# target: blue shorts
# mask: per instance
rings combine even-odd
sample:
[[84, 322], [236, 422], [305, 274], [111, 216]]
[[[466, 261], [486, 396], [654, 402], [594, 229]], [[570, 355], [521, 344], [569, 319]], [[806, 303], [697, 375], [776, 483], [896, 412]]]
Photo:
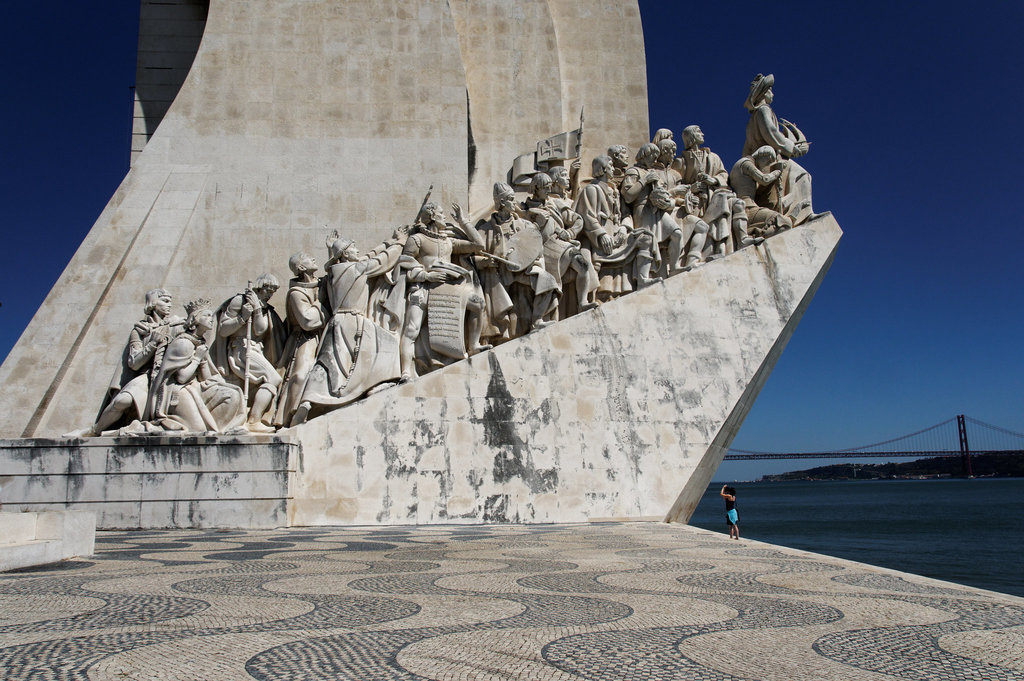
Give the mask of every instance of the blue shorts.
[[737, 510], [733, 509], [728, 511], [727, 512], [727, 525], [734, 525], [738, 523], [738, 515]]

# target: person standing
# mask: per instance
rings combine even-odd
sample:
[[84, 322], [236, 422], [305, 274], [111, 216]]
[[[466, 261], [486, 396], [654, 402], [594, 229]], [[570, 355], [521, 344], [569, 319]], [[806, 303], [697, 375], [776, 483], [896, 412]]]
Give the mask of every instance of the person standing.
[[736, 508], [736, 489], [723, 485], [719, 495], [725, 499], [727, 524], [729, 528], [729, 534], [731, 539], [739, 540], [738, 519], [738, 514]]

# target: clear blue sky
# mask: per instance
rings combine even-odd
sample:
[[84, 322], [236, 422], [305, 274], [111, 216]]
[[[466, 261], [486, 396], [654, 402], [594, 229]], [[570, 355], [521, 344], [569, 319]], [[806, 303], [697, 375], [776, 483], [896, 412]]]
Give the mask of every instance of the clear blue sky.
[[[741, 106], [756, 72], [776, 74], [776, 112], [801, 127], [813, 144], [802, 163], [814, 176], [815, 210], [832, 210], [846, 233], [832, 268], [734, 444], [754, 450], [841, 449], [913, 431], [961, 413], [1024, 432], [1024, 305], [1021, 298], [1020, 164], [1024, 158], [1020, 118], [1024, 105], [1024, 48], [1018, 34], [1024, 23], [1024, 4], [1018, 3], [796, 3], [733, 2], [725, 4], [640, 0], [645, 29], [651, 129], [701, 124], [709, 145], [729, 167], [740, 153], [748, 114]], [[67, 1], [54, 3], [16, 3], [6, 7], [0, 47], [5, 65], [2, 112], [4, 240], [0, 273], [0, 357], [5, 357], [127, 171], [138, 13], [135, 1], [97, 4]], [[813, 463], [787, 461], [725, 464], [716, 478], [742, 479]]]

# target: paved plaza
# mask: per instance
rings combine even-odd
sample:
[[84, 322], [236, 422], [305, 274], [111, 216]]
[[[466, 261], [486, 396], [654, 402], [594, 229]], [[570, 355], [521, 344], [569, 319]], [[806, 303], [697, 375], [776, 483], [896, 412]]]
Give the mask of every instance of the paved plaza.
[[268, 531], [147, 531], [98, 533], [96, 556], [0, 576], [0, 677], [6, 681], [76, 679], [111, 681], [163, 679], [297, 681], [335, 679], [537, 680], [730, 679], [881, 681], [888, 679], [1024, 679], [1024, 600], [750, 541], [684, 526], [655, 523], [609, 523], [580, 525], [309, 528]]

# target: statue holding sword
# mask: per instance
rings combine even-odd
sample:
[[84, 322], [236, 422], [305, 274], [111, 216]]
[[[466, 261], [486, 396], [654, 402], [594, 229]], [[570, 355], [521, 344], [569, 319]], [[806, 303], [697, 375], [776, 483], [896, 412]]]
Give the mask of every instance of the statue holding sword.
[[246, 394], [247, 403], [251, 400], [246, 428], [254, 432], [274, 432], [274, 427], [263, 420], [273, 415], [272, 408], [283, 379], [275, 364], [280, 360], [284, 341], [284, 325], [269, 301], [280, 286], [275, 276], [263, 273], [244, 291], [232, 297], [218, 308], [218, 341], [214, 347], [215, 364], [223, 376], [236, 378]]

